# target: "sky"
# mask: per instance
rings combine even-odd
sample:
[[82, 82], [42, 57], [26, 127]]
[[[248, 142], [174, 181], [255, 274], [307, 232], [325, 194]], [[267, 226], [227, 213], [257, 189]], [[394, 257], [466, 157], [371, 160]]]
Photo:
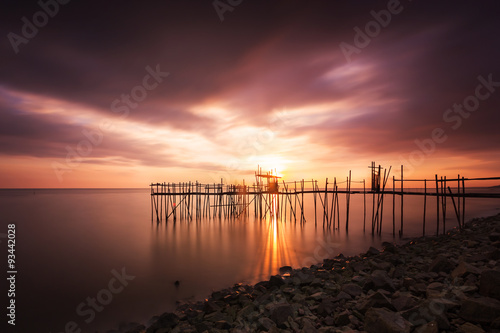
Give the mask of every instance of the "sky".
[[391, 175], [399, 177], [402, 164], [406, 178], [432, 178], [436, 175], [476, 177], [500, 176], [500, 108], [500, 8], [495, 1], [392, 1], [277, 1], [233, 0], [199, 1], [114, 1], [48, 0], [19, 2], [11, 0], [2, 2], [0, 35], [0, 188], [144, 187], [155, 182], [199, 181], [204, 183], [253, 181], [255, 168], [272, 169], [288, 180], [345, 178], [351, 169], [354, 180], [368, 179], [371, 160], [387, 168], [392, 165]]

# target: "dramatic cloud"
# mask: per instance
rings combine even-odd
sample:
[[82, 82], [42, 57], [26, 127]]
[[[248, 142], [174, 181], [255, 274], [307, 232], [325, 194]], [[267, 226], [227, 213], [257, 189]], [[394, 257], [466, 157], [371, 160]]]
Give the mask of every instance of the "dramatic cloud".
[[[498, 174], [500, 133], [498, 129], [500, 93], [500, 48], [493, 37], [500, 33], [499, 10], [494, 1], [483, 1], [480, 7], [471, 2], [385, 1], [356, 4], [346, 1], [244, 1], [220, 17], [211, 2], [164, 1], [146, 5], [115, 1], [99, 2], [68, 2], [42, 25], [35, 14], [43, 10], [37, 1], [28, 6], [11, 2], [3, 9], [9, 16], [1, 20], [0, 113], [0, 179], [2, 187], [66, 187], [143, 186], [153, 181], [240, 179], [250, 175], [258, 163], [266, 168], [279, 168], [288, 177], [323, 177], [353, 169], [361, 179], [366, 176], [366, 167], [372, 159], [387, 166], [405, 164], [409, 172], [422, 176], [466, 170], [471, 176]], [[460, 111], [453, 105], [467, 103]], [[36, 35], [27, 25], [35, 24]]]

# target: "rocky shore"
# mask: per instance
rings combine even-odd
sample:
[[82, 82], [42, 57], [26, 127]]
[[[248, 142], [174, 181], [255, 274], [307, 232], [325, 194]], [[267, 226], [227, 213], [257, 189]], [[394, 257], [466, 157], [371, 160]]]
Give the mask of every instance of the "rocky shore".
[[341, 254], [309, 268], [293, 269], [289, 267], [281, 267], [280, 274], [252, 286], [239, 284], [227, 289], [214, 292], [206, 301], [182, 304], [174, 311], [154, 318], [148, 327], [135, 324], [122, 328], [122, 332], [136, 333], [197, 332], [383, 332], [391, 333], [402, 332], [432, 333], [437, 332], [500, 332], [500, 215], [469, 221], [463, 231], [452, 230], [445, 235], [434, 237], [417, 238], [401, 246], [384, 242], [382, 252], [372, 247], [364, 254], [347, 258]]

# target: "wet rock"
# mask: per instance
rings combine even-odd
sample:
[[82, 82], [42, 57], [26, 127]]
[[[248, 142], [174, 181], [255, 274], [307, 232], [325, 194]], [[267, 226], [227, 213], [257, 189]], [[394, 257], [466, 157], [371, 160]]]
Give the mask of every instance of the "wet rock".
[[366, 252], [366, 256], [372, 256], [380, 254], [380, 251], [377, 249], [373, 247], [370, 247], [368, 251]]
[[287, 274], [291, 274], [293, 270], [291, 266], [283, 266], [279, 268], [279, 274], [282, 275]]
[[146, 331], [146, 333], [156, 333], [157, 330], [161, 328], [172, 328], [176, 326], [178, 324], [179, 320], [178, 316], [173, 313], [164, 313], [159, 317], [157, 321], [150, 326]]
[[400, 315], [396, 313], [383, 308], [370, 308], [366, 313], [364, 323], [364, 329], [369, 333], [377, 333], [381, 332], [390, 333], [409, 333], [410, 331], [411, 324]]
[[480, 279], [479, 291], [481, 295], [495, 298], [500, 300], [500, 271], [492, 270], [487, 270], [482, 273]]
[[397, 247], [392, 243], [388, 242], [384, 242], [383, 241], [382, 246], [384, 252], [397, 253]]
[[282, 327], [285, 322], [287, 322], [289, 316], [293, 318], [293, 309], [291, 305], [289, 304], [275, 304], [271, 307], [270, 311], [270, 315], [269, 317], [278, 327]]
[[460, 317], [467, 321], [474, 322], [472, 323], [488, 324], [492, 323], [496, 318], [500, 317], [500, 301], [492, 298], [486, 297], [482, 297], [478, 298], [468, 298], [463, 301], [461, 308], [459, 313]]
[[454, 265], [445, 257], [441, 255], [438, 255], [433, 261], [430, 265], [428, 271], [431, 272], [435, 272], [437, 273], [442, 272], [449, 273], [454, 269]]
[[284, 280], [283, 279], [280, 275], [275, 275], [270, 277], [269, 284], [270, 287], [279, 287], [285, 284]]

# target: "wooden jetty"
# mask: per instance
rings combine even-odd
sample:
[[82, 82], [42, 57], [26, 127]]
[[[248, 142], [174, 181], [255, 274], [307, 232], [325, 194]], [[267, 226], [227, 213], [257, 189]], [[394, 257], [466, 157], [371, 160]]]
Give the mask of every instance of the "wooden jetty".
[[[255, 175], [256, 182], [247, 186], [244, 181], [241, 185], [219, 183], [205, 184], [197, 182], [183, 182], [175, 183], [167, 182], [150, 184], [151, 194], [151, 220], [158, 223], [181, 220], [220, 219], [236, 219], [253, 215], [257, 218], [261, 219], [273, 216], [284, 222], [306, 223], [305, 213], [305, 195], [313, 195], [314, 222], [316, 226], [321, 220], [323, 228], [341, 229], [339, 195], [345, 196], [345, 230], [349, 230], [350, 195], [363, 195], [363, 230], [366, 230], [367, 214], [366, 198], [372, 195], [371, 234], [382, 234], [384, 198], [392, 196], [392, 234], [402, 236], [404, 228], [404, 196], [424, 196], [423, 209], [422, 234], [426, 234], [427, 197], [436, 197], [436, 234], [440, 233], [440, 223], [442, 227], [442, 233], [446, 233], [447, 202], [451, 200], [453, 207], [452, 213], [457, 218], [457, 226], [461, 229], [465, 222], [466, 198], [500, 198], [500, 193], [482, 193], [466, 192], [466, 183], [481, 181], [500, 180], [500, 177], [478, 178], [466, 178], [459, 175], [453, 179], [449, 179], [435, 175], [434, 179], [404, 179], [402, 165], [399, 180], [392, 176], [392, 189], [387, 188], [392, 168], [386, 169], [372, 162], [370, 166], [371, 172], [371, 187], [367, 190], [365, 179], [356, 181], [351, 180], [351, 170], [343, 183], [334, 177], [332, 183], [327, 177], [324, 183], [324, 187], [320, 187], [317, 180], [284, 181], [276, 173], [270, 172], [263, 173], [259, 167]], [[404, 184], [423, 184], [423, 191], [419, 190], [404, 189]], [[396, 222], [396, 196], [400, 199], [399, 229]], [[351, 189], [352, 183], [362, 184], [362, 188]], [[435, 183], [434, 192], [428, 185]], [[318, 203], [321, 216], [318, 216]]]

